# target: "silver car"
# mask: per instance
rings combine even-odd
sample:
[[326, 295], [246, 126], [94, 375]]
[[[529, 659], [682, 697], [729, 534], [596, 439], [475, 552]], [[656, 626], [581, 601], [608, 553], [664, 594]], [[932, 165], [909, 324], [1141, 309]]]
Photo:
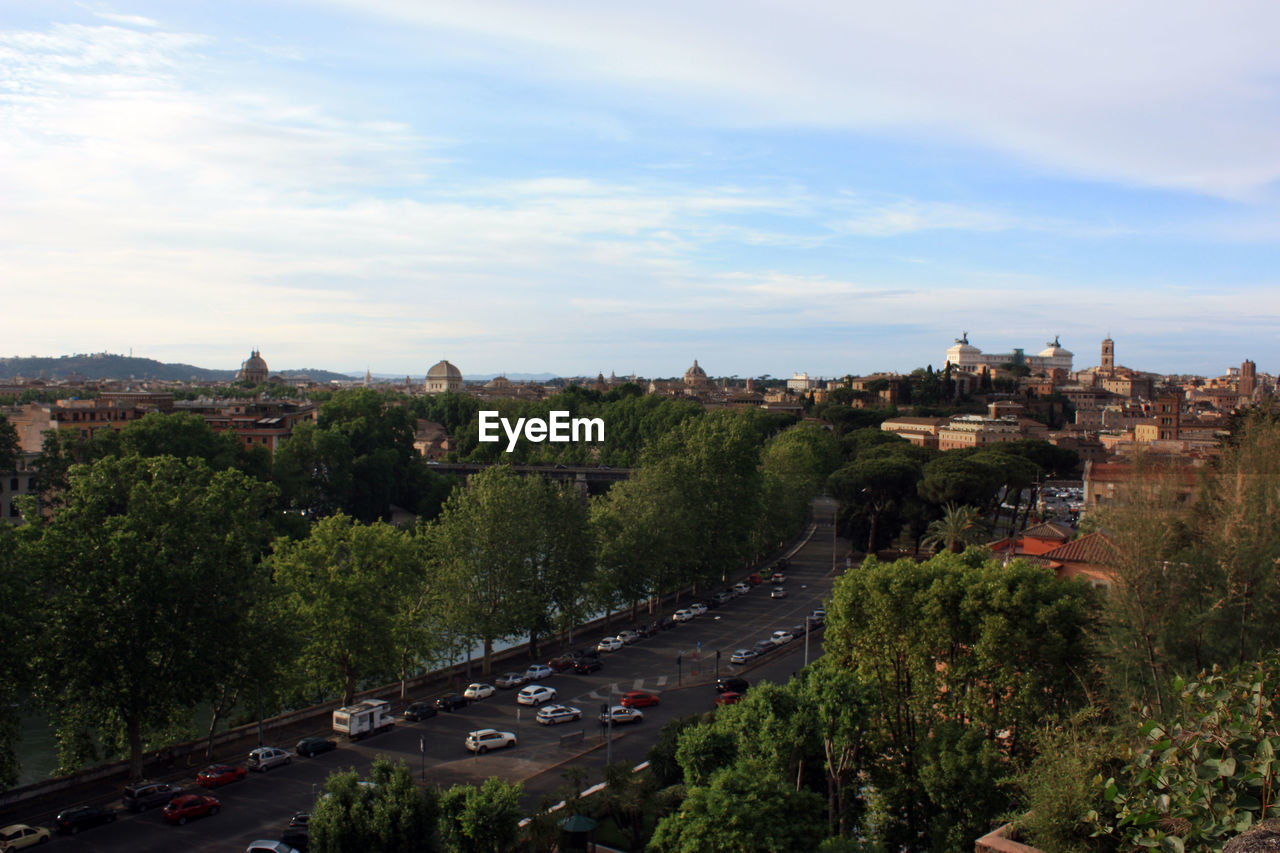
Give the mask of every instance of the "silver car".
[[271, 747], [259, 747], [249, 753], [247, 764], [249, 771], [265, 772], [273, 767], [290, 764], [292, 756], [288, 751]]

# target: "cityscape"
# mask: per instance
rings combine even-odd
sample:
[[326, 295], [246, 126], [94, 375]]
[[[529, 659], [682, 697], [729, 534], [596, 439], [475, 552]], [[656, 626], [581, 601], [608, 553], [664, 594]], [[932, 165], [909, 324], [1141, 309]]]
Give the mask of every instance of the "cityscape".
[[1280, 838], [1280, 159], [1280, 6], [1270, 2], [862, 3], [647, 3], [385, 0], [0, 0], [0, 708], [0, 849], [180, 853], [729, 853], [1253, 853]]

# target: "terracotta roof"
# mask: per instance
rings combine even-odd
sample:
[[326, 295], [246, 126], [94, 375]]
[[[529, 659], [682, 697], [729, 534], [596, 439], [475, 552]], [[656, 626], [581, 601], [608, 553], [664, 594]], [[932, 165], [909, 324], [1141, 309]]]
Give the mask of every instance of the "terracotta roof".
[[1021, 535], [1029, 538], [1058, 540], [1064, 542], [1070, 539], [1074, 533], [1073, 528], [1063, 523], [1049, 521], [1025, 529]]
[[1044, 559], [1056, 562], [1064, 562], [1085, 563], [1104, 566], [1114, 564], [1118, 557], [1118, 551], [1108, 538], [1099, 532], [1090, 534], [1073, 541], [1068, 542], [1042, 555]]

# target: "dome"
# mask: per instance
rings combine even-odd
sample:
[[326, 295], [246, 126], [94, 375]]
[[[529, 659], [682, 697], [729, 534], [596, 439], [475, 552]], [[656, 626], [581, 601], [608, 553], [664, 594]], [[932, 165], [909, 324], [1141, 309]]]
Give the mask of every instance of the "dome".
[[495, 377], [487, 383], [486, 382], [485, 388], [490, 389], [504, 389], [510, 387], [511, 382], [504, 376], [500, 375]]
[[459, 369], [446, 360], [442, 360], [429, 369], [424, 385], [425, 392], [432, 394], [446, 392], [456, 392], [461, 391], [463, 384], [463, 378]]
[[251, 350], [251, 356], [243, 362], [237, 379], [246, 381], [252, 384], [261, 384], [267, 380], [269, 373], [267, 364], [261, 356], [259, 350]]
[[702, 383], [707, 381], [707, 373], [698, 364], [695, 358], [694, 364], [684, 373], [684, 380], [686, 384]]
[[462, 380], [462, 375], [459, 369], [446, 360], [442, 360], [432, 367], [430, 369], [427, 374], [428, 379], [434, 378], [443, 379], [453, 379]]

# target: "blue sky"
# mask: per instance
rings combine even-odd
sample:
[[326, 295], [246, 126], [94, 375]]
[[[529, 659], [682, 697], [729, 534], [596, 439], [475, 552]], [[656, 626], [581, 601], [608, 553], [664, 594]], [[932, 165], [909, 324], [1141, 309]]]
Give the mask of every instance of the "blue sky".
[[1144, 370], [1218, 374], [1250, 357], [1266, 372], [1280, 373], [1280, 120], [1280, 7], [1271, 2], [984, 2], [524, 2], [393, 0], [0, 3], [0, 279], [6, 284], [2, 355], [49, 355], [107, 350], [229, 369], [257, 345], [272, 366], [420, 374], [444, 356], [467, 372], [678, 375], [696, 358], [712, 375], [839, 375], [937, 364], [961, 330], [984, 351], [1038, 350], [1057, 334], [1081, 367], [1097, 363], [1098, 341], [1110, 332], [1121, 363]]

